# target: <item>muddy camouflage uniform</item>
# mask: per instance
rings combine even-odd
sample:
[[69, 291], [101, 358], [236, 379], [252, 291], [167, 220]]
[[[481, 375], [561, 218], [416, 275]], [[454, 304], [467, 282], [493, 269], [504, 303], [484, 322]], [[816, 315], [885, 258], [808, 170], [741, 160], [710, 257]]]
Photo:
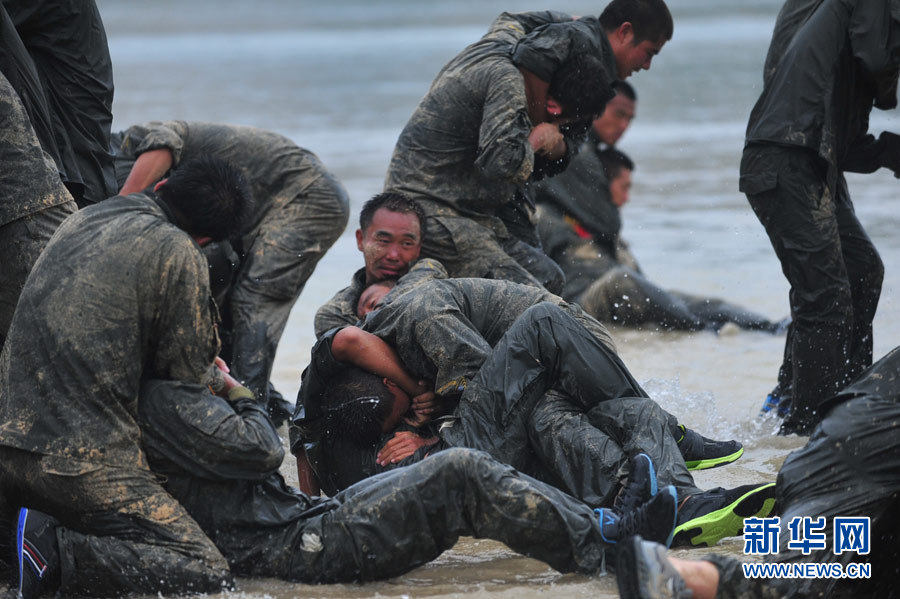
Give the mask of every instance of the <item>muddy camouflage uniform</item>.
[[[367, 316], [362, 328], [384, 339], [395, 351], [412, 377], [433, 382], [436, 393], [461, 402], [456, 412], [459, 422], [440, 431], [446, 445], [484, 449], [495, 458], [552, 483], [592, 505], [606, 505], [611, 499], [631, 455], [644, 451], [656, 462], [661, 484], [675, 484], [684, 495], [697, 493], [675, 441], [680, 434], [676, 419], [650, 400], [621, 362], [604, 327], [575, 307], [540, 289], [508, 282], [482, 279], [443, 279], [439, 264], [427, 259], [419, 261], [383, 301], [381, 307]], [[315, 391], [336, 367], [330, 351], [331, 334], [320, 341], [301, 385], [291, 436], [292, 448], [319, 441], [302, 436], [308, 428], [306, 418], [315, 419], [319, 400]]]
[[3, 346], [18, 299], [31, 268], [55, 230], [65, 218], [76, 210], [75, 204], [60, 180], [53, 160], [41, 147], [19, 97], [1, 71], [0, 74], [0, 138], [0, 251], [4, 264], [0, 272], [0, 349]]
[[218, 348], [206, 265], [195, 242], [173, 223], [155, 197], [136, 194], [111, 199], [81, 210], [65, 220], [39, 258], [21, 296], [0, 361], [0, 478], [8, 505], [0, 506], [2, 513], [21, 504], [53, 514], [63, 523], [57, 531], [62, 593], [101, 595], [218, 590], [231, 581], [225, 560], [181, 506], [164, 491], [150, 471], [140, 443], [141, 434], [136, 421], [140, 381], [148, 377], [213, 384], [211, 365]]
[[333, 328], [356, 324], [359, 320], [357, 313], [357, 306], [361, 295], [365, 288], [365, 269], [361, 268], [354, 273], [349, 286], [339, 291], [327, 302], [317, 310], [314, 320], [314, 331], [317, 339], [321, 338], [324, 333]]
[[[775, 598], [806, 598], [897, 597], [896, 570], [900, 551], [897, 544], [898, 516], [898, 500], [900, 490], [900, 347], [880, 360], [837, 395], [822, 404], [826, 417], [816, 428], [806, 446], [790, 455], [780, 470], [776, 486], [781, 513], [780, 552], [774, 556], [766, 556], [766, 561], [820, 563], [872, 563], [872, 578], [847, 580], [811, 579], [803, 581], [777, 578], [774, 582], [744, 578], [739, 562], [720, 556], [706, 556], [719, 568], [721, 578], [717, 597], [724, 599]], [[868, 556], [850, 552], [835, 556], [833, 517], [870, 517], [871, 546]], [[805, 557], [800, 551], [787, 549], [787, 543], [791, 538], [787, 525], [794, 516], [826, 517], [826, 549], [813, 551]]]
[[883, 166], [900, 172], [900, 137], [886, 132], [877, 140], [867, 132], [871, 108], [895, 108], [900, 51], [900, 4], [895, 0], [788, 0], [779, 14], [764, 68], [764, 89], [749, 117], [739, 185], [765, 229], [791, 286], [790, 301], [793, 318], [778, 385], [792, 388], [793, 409], [784, 424], [783, 432], [808, 432], [821, 417], [817, 404], [824, 397], [832, 395], [872, 362], [872, 324], [880, 294], [884, 268], [881, 259], [854, 212], [843, 171], [872, 172]]
[[588, 17], [575, 21], [561, 12], [501, 14], [482, 39], [464, 50], [441, 70], [400, 135], [386, 176], [385, 191], [402, 192], [419, 203], [426, 213], [426, 232], [421, 255], [441, 260], [453, 277], [488, 277], [535, 285], [540, 281], [510, 255], [510, 245], [516, 245], [517, 258], [529, 263], [530, 269], [546, 279], [541, 263], [547, 260], [540, 251], [512, 237], [498, 215], [537, 170], [543, 177], [563, 170], [585, 131], [583, 127], [567, 129], [568, 155], [556, 163], [536, 158], [527, 139], [534, 125], [528, 117], [522, 66], [548, 83], [572, 50], [590, 52], [599, 58], [610, 73], [616, 73], [612, 49], [596, 18]]
[[601, 538], [597, 519], [591, 508], [567, 495], [495, 461], [484, 453], [463, 449], [446, 450], [419, 463], [370, 478], [330, 498], [307, 496], [286, 485], [277, 469], [283, 454], [281, 442], [261, 405], [248, 398], [229, 404], [201, 387], [154, 381], [148, 385], [141, 406], [141, 425], [152, 468], [165, 476], [167, 488], [188, 510], [226, 556], [236, 575], [270, 577], [310, 583], [360, 582], [395, 577], [432, 560], [455, 544], [460, 536], [496, 539], [522, 554], [542, 560], [561, 572], [595, 573], [602, 568], [605, 544]]
[[[112, 66], [103, 22], [94, 0], [1, 0], [5, 11], [0, 39], [0, 66], [21, 96], [43, 147], [54, 160], [64, 183], [80, 206], [101, 201], [116, 194], [113, 159], [110, 150], [110, 133], [114, 87]], [[15, 65], [16, 74], [12, 75], [6, 67]]]
[[260, 396], [266, 394], [275, 353], [292, 307], [318, 262], [346, 227], [349, 214], [349, 199], [342, 185], [322, 164], [316, 156], [282, 135], [250, 127], [195, 122], [167, 121], [133, 126], [123, 133], [117, 156], [117, 173], [123, 183], [136, 157], [149, 150], [168, 149], [173, 155], [173, 167], [197, 155], [211, 154], [230, 162], [244, 171], [254, 198], [254, 212], [239, 241], [233, 240], [242, 259], [223, 309], [223, 356], [229, 363], [234, 375]]
[[530, 190], [538, 206], [538, 231], [545, 252], [561, 266], [565, 274], [566, 284], [561, 294], [567, 300], [580, 304], [585, 311], [605, 323], [632, 326], [654, 323], [668, 329], [685, 330], [718, 329], [727, 322], [733, 322], [743, 328], [774, 331], [777, 326], [762, 316], [718, 299], [698, 296], [661, 288], [647, 279], [620, 236], [621, 224], [620, 210], [612, 201], [607, 180], [598, 153], [603, 149], [594, 131], [564, 173], [532, 185]]

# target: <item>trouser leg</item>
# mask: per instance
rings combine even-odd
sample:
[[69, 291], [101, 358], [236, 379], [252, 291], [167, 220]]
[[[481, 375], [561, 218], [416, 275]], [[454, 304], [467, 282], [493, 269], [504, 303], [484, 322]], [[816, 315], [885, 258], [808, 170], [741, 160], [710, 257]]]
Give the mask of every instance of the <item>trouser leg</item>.
[[110, 148], [111, 109], [114, 95], [113, 72], [104, 26], [95, 0], [4, 0], [4, 4], [35, 64], [41, 80], [51, 113], [55, 135], [66, 175], [66, 183], [79, 205], [98, 202], [115, 195], [117, 190], [113, 159]]
[[337, 179], [321, 167], [313, 181], [296, 181], [283, 192], [294, 196], [283, 208], [272, 210], [264, 219], [253, 236], [229, 299], [228, 305], [232, 326], [231, 368], [259, 398], [265, 396], [277, 347], [293, 305], [318, 262], [344, 230], [348, 219], [349, 203], [347, 194]]
[[34, 508], [58, 518], [61, 524], [57, 531], [60, 557], [61, 593], [101, 596], [158, 593], [215, 592], [233, 585], [225, 559], [180, 504], [167, 494], [148, 470], [113, 468], [68, 459], [37, 455], [0, 447], [0, 474], [11, 505]]
[[502, 244], [503, 250], [530, 273], [550, 292], [559, 295], [562, 291], [565, 284], [565, 275], [560, 266], [540, 249], [517, 239], [511, 238]]
[[591, 334], [570, 312], [550, 303], [542, 302], [525, 311], [500, 340], [465, 390], [456, 411], [458, 422], [442, 431], [442, 436], [451, 445], [485, 450], [500, 461], [516, 466], [528, 439], [527, 421], [536, 402], [551, 387], [562, 391], [587, 409], [604, 400], [621, 397], [647, 397], [645, 393], [617, 355], [599, 338]]
[[618, 442], [605, 432], [592, 425], [583, 407], [567, 398], [564, 394], [551, 390], [536, 404], [528, 420], [529, 442], [543, 467], [553, 475], [552, 483], [592, 507], [610, 506], [617, 492], [620, 478], [628, 474], [628, 457]]
[[680, 299], [697, 318], [708, 326], [717, 329], [726, 323], [733, 323], [743, 329], [766, 331], [774, 331], [776, 325], [764, 316], [741, 307], [737, 305], [720, 299], [698, 296], [677, 291], [669, 290], [670, 294]]
[[719, 554], [709, 554], [702, 559], [712, 562], [719, 572], [719, 582], [716, 597], [720, 599], [799, 599], [812, 596], [803, 592], [800, 588], [800, 584], [795, 579], [772, 579], [750, 578], [745, 577], [742, 569], [741, 562], [732, 558]]
[[821, 418], [817, 408], [819, 403], [839, 390], [846, 380], [854, 320], [851, 287], [842, 250], [840, 227], [833, 191], [825, 184], [826, 165], [810, 151], [774, 148], [755, 155], [745, 152], [742, 169], [763, 170], [768, 168], [778, 173], [777, 184], [774, 188], [754, 194], [748, 194], [748, 200], [765, 228], [791, 287], [790, 300], [793, 320], [789, 337], [792, 374], [792, 410], [784, 424], [787, 431], [806, 431]]
[[421, 257], [434, 258], [443, 264], [451, 277], [476, 277], [507, 280], [518, 283], [541, 287], [540, 281], [515, 259], [507, 253], [497, 235], [492, 229], [466, 217], [428, 213], [432, 208], [425, 204], [427, 234], [423, 240]]
[[651, 458], [657, 473], [657, 479], [660, 486], [672, 485], [676, 487], [680, 498], [703, 492], [695, 484], [693, 477], [687, 469], [684, 459], [678, 446], [677, 440], [683, 433], [676, 418], [664, 410], [653, 399], [638, 397], [622, 397], [601, 402], [587, 412], [588, 419], [592, 426], [604, 432], [617, 441], [625, 455], [631, 457], [643, 452]]
[[0, 272], [0, 350], [5, 341], [18, 299], [24, 286], [27, 277], [41, 252], [58, 226], [69, 215], [76, 211], [75, 203], [71, 200], [26, 216], [0, 228], [0, 255], [4, 255], [4, 265]]
[[515, 551], [543, 561], [559, 571], [596, 572], [602, 564], [604, 549], [596, 517], [589, 507], [554, 488], [528, 477], [480, 452], [464, 449], [450, 449], [432, 456], [417, 464], [382, 474], [355, 485], [337, 496], [341, 506], [308, 522], [297, 540], [296, 558], [288, 578], [310, 582], [366, 581], [397, 576], [433, 559], [454, 545], [461, 535], [501, 541]]
[[850, 381], [871, 364], [873, 359], [873, 335], [872, 326], [880, 296], [884, 274], [884, 266], [877, 250], [856, 216], [847, 188], [845, 179], [840, 177], [836, 191], [836, 216], [840, 237], [841, 249], [850, 287], [853, 320], [849, 351], [849, 366], [844, 378], [845, 383]]
[[612, 269], [592, 284], [579, 296], [578, 301], [586, 311], [604, 322], [626, 326], [637, 326], [649, 323], [655, 323], [666, 329], [679, 330], [701, 330], [706, 326], [689, 308], [684, 301], [651, 282], [641, 274], [629, 268], [620, 266]]

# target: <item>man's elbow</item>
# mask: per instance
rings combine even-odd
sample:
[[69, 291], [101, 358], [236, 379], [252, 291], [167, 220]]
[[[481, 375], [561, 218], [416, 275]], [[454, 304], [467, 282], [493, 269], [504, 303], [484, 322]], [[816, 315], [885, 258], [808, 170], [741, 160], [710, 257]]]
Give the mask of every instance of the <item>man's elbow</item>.
[[261, 465], [261, 470], [270, 473], [277, 471], [282, 465], [285, 455], [285, 451], [279, 440], [279, 445], [270, 448], [263, 457]]

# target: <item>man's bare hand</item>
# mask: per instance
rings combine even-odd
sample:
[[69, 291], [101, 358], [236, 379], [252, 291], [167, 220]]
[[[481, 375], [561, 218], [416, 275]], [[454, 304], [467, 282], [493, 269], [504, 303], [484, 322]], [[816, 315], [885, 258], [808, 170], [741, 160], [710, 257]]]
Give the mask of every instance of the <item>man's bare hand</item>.
[[391, 463], [396, 463], [412, 455], [421, 447], [433, 445], [439, 441], [437, 437], [424, 438], [410, 431], [399, 431], [386, 443], [376, 457], [377, 465], [384, 466]]
[[230, 373], [230, 369], [225, 361], [221, 357], [217, 356], [214, 360], [214, 365], [218, 368], [224, 373]]
[[564, 155], [566, 150], [566, 146], [564, 138], [557, 125], [552, 123], [545, 122], [537, 125], [533, 128], [529, 136], [529, 141], [534, 152], [538, 154], [542, 154], [552, 158], [558, 158]]

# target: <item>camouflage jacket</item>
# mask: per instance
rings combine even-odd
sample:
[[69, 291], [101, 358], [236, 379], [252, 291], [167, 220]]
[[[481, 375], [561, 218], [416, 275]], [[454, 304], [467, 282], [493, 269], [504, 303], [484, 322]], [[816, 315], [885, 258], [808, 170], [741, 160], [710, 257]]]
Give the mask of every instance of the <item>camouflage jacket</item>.
[[[485, 36], [461, 52], [440, 71], [398, 138], [387, 174], [385, 189], [404, 193], [430, 207], [430, 201], [464, 216], [494, 215], [531, 177], [535, 167], [535, 157], [527, 138], [534, 126], [528, 115], [524, 81], [520, 67], [527, 69], [548, 82], [570, 51], [589, 51], [595, 53], [615, 76], [614, 57], [605, 34], [595, 18], [587, 17], [575, 21], [561, 12], [501, 14]], [[569, 155], [545, 169], [547, 175], [564, 169], [572, 152], [583, 139], [583, 128], [572, 127], [568, 141]]]
[[210, 296], [206, 263], [192, 238], [170, 222], [161, 206], [150, 195], [134, 194], [99, 203], [75, 213], [62, 224], [39, 258], [22, 293], [0, 361], [0, 444], [35, 453], [125, 468], [147, 468], [136, 419], [139, 388], [143, 379], [151, 378], [199, 383], [210, 383], [211, 365], [219, 347], [215, 327], [216, 311]]

